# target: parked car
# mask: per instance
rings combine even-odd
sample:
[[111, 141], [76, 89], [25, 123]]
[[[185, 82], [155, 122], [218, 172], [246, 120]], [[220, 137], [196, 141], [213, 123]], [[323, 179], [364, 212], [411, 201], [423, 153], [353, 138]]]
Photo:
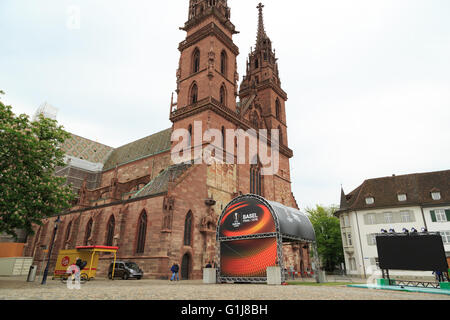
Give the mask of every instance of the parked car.
[[[131, 278], [141, 279], [143, 276], [143, 272], [135, 262], [117, 261], [116, 260], [114, 274], [114, 278], [119, 277], [123, 279], [124, 280]], [[108, 278], [112, 280], [112, 274], [113, 264], [115, 263], [111, 263], [109, 269], [108, 274]]]

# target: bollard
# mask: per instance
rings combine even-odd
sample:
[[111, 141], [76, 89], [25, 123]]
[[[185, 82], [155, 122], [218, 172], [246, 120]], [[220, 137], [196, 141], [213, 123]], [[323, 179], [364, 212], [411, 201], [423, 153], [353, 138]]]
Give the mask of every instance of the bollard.
[[37, 266], [33, 265], [31, 267], [30, 265], [29, 273], [27, 278], [27, 282], [34, 282], [36, 277]]
[[204, 268], [203, 271], [203, 283], [206, 284], [216, 284], [217, 281], [216, 276], [216, 269], [214, 268]]

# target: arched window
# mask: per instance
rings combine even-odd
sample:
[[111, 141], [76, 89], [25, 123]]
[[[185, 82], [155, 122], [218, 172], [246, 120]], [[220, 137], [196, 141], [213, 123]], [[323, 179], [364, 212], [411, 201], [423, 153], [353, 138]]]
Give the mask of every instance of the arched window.
[[72, 221], [70, 221], [66, 229], [65, 241], [68, 241], [70, 237], [72, 224]]
[[89, 239], [91, 236], [93, 223], [93, 219], [91, 218], [88, 222], [86, 226], [86, 228], [84, 240], [84, 245], [87, 246], [88, 244]]
[[250, 193], [262, 196], [262, 178], [259, 166], [257, 165], [252, 165], [250, 169]]
[[259, 60], [257, 59], [255, 59], [255, 69], [258, 69], [259, 67]]
[[192, 213], [190, 210], [186, 216], [185, 220], [184, 239], [184, 245], [187, 246], [191, 246], [192, 232]]
[[279, 121], [280, 120], [281, 114], [281, 107], [279, 99], [277, 99], [276, 102], [276, 117]]
[[111, 215], [107, 225], [107, 233], [106, 242], [106, 246], [111, 246], [113, 245], [115, 226], [115, 220], [114, 215]]
[[197, 103], [198, 99], [198, 88], [196, 84], [194, 83], [191, 89], [190, 96], [190, 103], [193, 104]]
[[220, 101], [221, 105], [227, 106], [226, 105], [226, 90], [224, 85], [222, 85], [220, 89]]
[[224, 150], [225, 148], [225, 138], [226, 140], [225, 135], [225, 128], [223, 125], [221, 130], [222, 138], [222, 142], [221, 146]]
[[188, 140], [188, 146], [191, 146], [192, 140], [192, 125], [189, 125], [188, 130], [188, 135], [189, 133]]
[[138, 224], [138, 229], [137, 242], [136, 253], [144, 253], [147, 227], [147, 215], [145, 211], [143, 211], [139, 219]]
[[192, 67], [193, 73], [199, 72], [200, 70], [200, 51], [197, 49], [195, 49], [192, 57], [193, 69]]
[[283, 145], [284, 141], [283, 143], [283, 134], [281, 126], [278, 126], [279, 136], [279, 144], [282, 145]]
[[224, 76], [226, 74], [227, 70], [227, 55], [225, 51], [223, 50], [221, 54], [221, 72]]

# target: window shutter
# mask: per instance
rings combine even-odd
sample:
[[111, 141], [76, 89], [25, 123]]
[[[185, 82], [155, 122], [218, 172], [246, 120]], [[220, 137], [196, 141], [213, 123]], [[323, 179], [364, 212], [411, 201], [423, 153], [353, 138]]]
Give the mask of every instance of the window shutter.
[[430, 210], [432, 222], [437, 222], [436, 215], [435, 211], [433, 209], [431, 212]]
[[450, 210], [445, 210], [447, 221], [450, 222]]

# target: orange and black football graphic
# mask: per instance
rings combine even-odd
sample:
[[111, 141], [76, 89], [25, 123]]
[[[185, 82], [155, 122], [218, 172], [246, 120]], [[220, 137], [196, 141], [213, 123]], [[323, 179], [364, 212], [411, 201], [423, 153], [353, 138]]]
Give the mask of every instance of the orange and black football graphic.
[[225, 277], [267, 277], [267, 267], [276, 265], [277, 255], [277, 242], [275, 237], [271, 237], [267, 238], [244, 240], [238, 240], [221, 242], [220, 248], [221, 252], [221, 275]]
[[219, 236], [222, 237], [236, 237], [254, 235], [264, 233], [272, 233], [276, 232], [275, 221], [268, 207], [262, 202], [252, 198], [236, 203], [227, 208], [226, 211], [220, 221]]

